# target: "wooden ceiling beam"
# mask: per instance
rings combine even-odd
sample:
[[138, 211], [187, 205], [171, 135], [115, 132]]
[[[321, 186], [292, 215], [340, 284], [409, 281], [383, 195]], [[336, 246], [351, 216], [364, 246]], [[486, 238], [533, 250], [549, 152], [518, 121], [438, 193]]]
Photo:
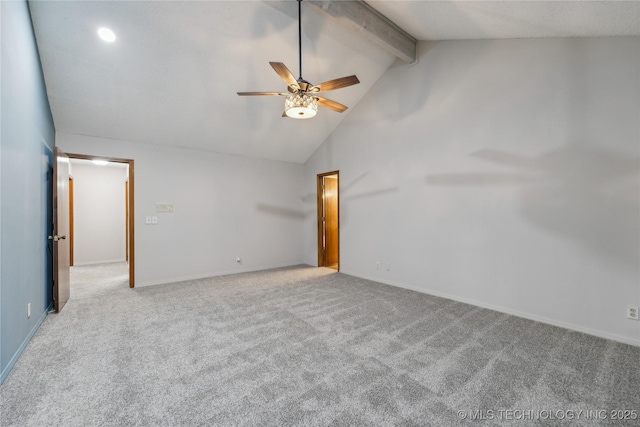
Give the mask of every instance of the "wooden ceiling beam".
[[330, 1], [306, 0], [305, 2], [313, 5], [332, 17], [340, 21], [373, 42], [377, 44], [407, 63], [415, 62], [416, 54], [417, 40], [362, 0], [348, 1]]

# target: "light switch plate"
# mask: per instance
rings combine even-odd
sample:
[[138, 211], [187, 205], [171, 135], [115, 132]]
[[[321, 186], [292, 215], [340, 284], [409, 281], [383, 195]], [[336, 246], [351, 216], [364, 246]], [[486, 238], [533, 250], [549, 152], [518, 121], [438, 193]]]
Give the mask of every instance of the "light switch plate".
[[157, 202], [156, 205], [156, 212], [161, 213], [171, 213], [175, 210], [174, 209], [173, 203], [167, 202]]

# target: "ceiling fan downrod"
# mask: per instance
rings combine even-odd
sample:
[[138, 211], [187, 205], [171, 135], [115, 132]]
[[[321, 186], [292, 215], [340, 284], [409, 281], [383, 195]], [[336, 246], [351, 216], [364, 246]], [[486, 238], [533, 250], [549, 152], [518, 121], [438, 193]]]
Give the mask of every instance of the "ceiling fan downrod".
[[299, 52], [299, 76], [298, 80], [299, 82], [303, 82], [304, 81], [302, 77], [302, 49], [301, 32], [302, 34], [301, 25], [301, 4], [302, 0], [298, 0], [298, 30]]

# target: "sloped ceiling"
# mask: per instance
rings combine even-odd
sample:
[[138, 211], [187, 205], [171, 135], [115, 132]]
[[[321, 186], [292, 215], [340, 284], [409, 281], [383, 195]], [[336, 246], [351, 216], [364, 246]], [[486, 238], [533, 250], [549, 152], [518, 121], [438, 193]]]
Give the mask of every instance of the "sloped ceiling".
[[502, 39], [511, 38], [574, 37], [631, 36], [640, 34], [640, 2], [636, 1], [547, 0], [519, 1], [430, 1], [375, 0], [367, 2], [418, 40]]
[[[52, 112], [57, 131], [116, 139], [212, 150], [218, 152], [303, 163], [339, 123], [342, 114], [323, 109], [313, 120], [282, 119], [284, 97], [238, 97], [236, 91], [286, 91], [286, 86], [269, 65], [269, 61], [283, 62], [298, 76], [297, 2], [285, 2], [291, 16], [265, 2], [248, 1], [174, 2], [38, 2], [30, 4]], [[303, 40], [303, 75], [306, 80], [316, 83], [355, 73], [363, 83], [326, 95], [352, 108], [395, 59], [380, 49], [369, 47], [355, 37], [350, 41], [341, 40], [316, 17], [303, 13], [305, 36]], [[102, 26], [110, 27], [118, 37], [114, 43], [108, 45], [96, 36], [96, 29]]]
[[[283, 62], [298, 77], [297, 34], [297, 1], [261, 1], [116, 1], [31, 1], [30, 6], [56, 131], [114, 139], [209, 150], [229, 154], [304, 163], [350, 111], [341, 114], [322, 108], [313, 120], [282, 119], [284, 99], [280, 97], [237, 97], [236, 91], [284, 91], [286, 87], [269, 65], [269, 61]], [[579, 36], [640, 35], [639, 3], [635, 2], [574, 2], [536, 1], [532, 2], [372, 1], [370, 5], [419, 40]], [[394, 56], [353, 29], [349, 29], [317, 8], [303, 3], [303, 77], [314, 84], [355, 73], [362, 84], [327, 93], [327, 97], [353, 108], [395, 60]], [[105, 43], [96, 36], [96, 30], [103, 26], [111, 28], [117, 36], [115, 43]]]

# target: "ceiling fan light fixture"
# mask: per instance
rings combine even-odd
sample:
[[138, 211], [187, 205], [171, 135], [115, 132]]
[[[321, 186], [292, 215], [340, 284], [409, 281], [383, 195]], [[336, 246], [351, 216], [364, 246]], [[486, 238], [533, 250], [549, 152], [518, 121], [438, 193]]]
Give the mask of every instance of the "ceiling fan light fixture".
[[316, 98], [306, 94], [293, 94], [287, 96], [285, 100], [285, 113], [288, 117], [296, 119], [305, 119], [314, 117], [317, 113], [318, 105]]
[[269, 62], [271, 66], [278, 75], [287, 85], [289, 93], [277, 92], [236, 92], [240, 96], [286, 96], [283, 117], [288, 117], [296, 119], [306, 119], [316, 116], [319, 105], [325, 108], [341, 113], [348, 109], [347, 107], [339, 103], [323, 97], [315, 96], [316, 93], [326, 92], [360, 83], [357, 77], [353, 75], [327, 81], [315, 86], [302, 78], [302, 49], [301, 4], [302, 0], [298, 0], [298, 43], [299, 75], [297, 80], [287, 67], [282, 62]]

